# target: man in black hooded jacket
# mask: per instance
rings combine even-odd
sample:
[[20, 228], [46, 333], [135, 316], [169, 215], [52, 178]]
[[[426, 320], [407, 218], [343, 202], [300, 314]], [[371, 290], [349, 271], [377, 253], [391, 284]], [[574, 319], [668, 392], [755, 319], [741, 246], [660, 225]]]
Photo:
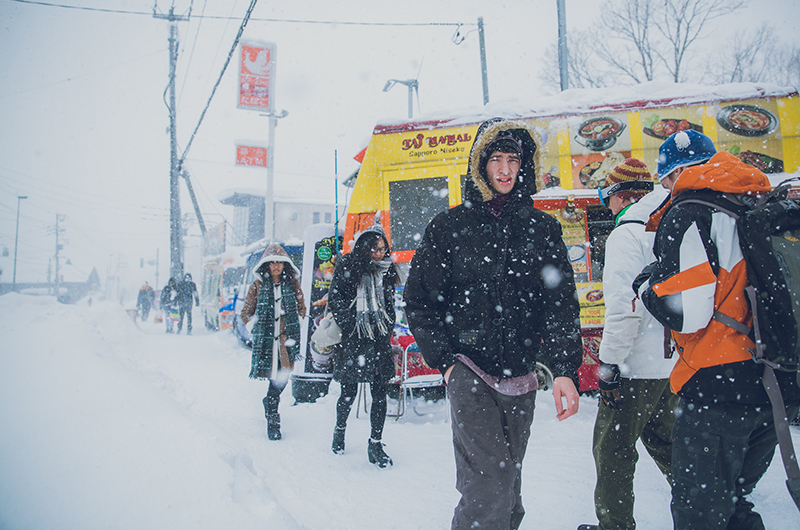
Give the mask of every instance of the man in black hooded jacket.
[[199, 297], [196, 285], [193, 281], [190, 273], [186, 273], [182, 282], [177, 285], [178, 298], [177, 298], [180, 315], [180, 319], [178, 322], [177, 333], [180, 333], [183, 325], [184, 317], [186, 315], [187, 323], [187, 334], [192, 334], [192, 307], [193, 301], [195, 306], [199, 306]]
[[578, 394], [574, 381], [582, 354], [578, 304], [572, 270], [558, 220], [534, 208], [531, 196], [536, 191], [535, 178], [539, 149], [537, 132], [524, 124], [495, 118], [480, 125], [470, 154], [469, 171], [463, 204], [439, 214], [430, 223], [412, 262], [404, 297], [410, 327], [427, 363], [444, 373], [450, 403], [458, 489], [462, 496], [454, 515], [451, 528], [518, 528], [525, 513], [521, 501], [521, 470], [532, 423], [537, 381], [535, 370], [539, 357], [555, 375], [553, 387], [558, 419], [564, 420], [578, 411]]

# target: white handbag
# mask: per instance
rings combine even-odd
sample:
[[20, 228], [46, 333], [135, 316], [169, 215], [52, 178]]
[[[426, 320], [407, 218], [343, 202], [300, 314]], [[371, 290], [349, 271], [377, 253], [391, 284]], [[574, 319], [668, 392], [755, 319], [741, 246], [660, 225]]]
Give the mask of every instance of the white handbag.
[[343, 337], [342, 330], [335, 321], [331, 312], [326, 312], [311, 337], [311, 343], [312, 363], [316, 369], [325, 369], [330, 363], [333, 351], [333, 346], [340, 343]]

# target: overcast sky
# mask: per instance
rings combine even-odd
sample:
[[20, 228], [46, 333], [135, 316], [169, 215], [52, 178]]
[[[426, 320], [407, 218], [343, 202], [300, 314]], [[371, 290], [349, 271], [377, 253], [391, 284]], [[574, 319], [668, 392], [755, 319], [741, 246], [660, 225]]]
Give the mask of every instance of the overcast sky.
[[[65, 280], [84, 281], [94, 265], [102, 276], [122, 255], [134, 280], [153, 279], [153, 266], [139, 270], [139, 260], [160, 258], [160, 283], [164, 283], [169, 265], [169, 115], [163, 99], [168, 79], [168, 21], [152, 17], [154, 0], [42, 0], [47, 3], [129, 12], [113, 13], [0, 0], [0, 247], [11, 254], [0, 259], [3, 282], [11, 282], [18, 194], [29, 197], [21, 202], [17, 281], [44, 281], [54, 251], [56, 214], [62, 214], [63, 259], [70, 258]], [[476, 19], [484, 17], [491, 103], [510, 100], [533, 101], [543, 91], [539, 77], [542, 53], [557, 37], [556, 0], [489, 2], [458, 0], [379, 2], [362, 0], [293, 2], [261, 0], [242, 38], [277, 43], [276, 108], [290, 113], [276, 127], [275, 190], [277, 197], [334, 199], [334, 151], [338, 151], [338, 178], [343, 179], [359, 167], [352, 157], [366, 145], [375, 122], [407, 117], [407, 91], [404, 85], [382, 92], [386, 80], [419, 78], [419, 103], [413, 114], [449, 114], [483, 105]], [[234, 56], [188, 155], [187, 164], [208, 226], [233, 217], [231, 208], [218, 204], [219, 195], [230, 188], [265, 189], [266, 170], [236, 167], [234, 146], [238, 141], [266, 144], [268, 120], [257, 112], [236, 109], [236, 61]], [[179, 53], [177, 80], [179, 149], [182, 153], [208, 99], [249, 4], [246, 0], [193, 0], [191, 20], [178, 23]], [[704, 46], [722, 43], [732, 28], [772, 21], [785, 42], [792, 43], [800, 16], [800, 2], [789, 0], [752, 1], [753, 6], [720, 24]], [[601, 1], [567, 0], [567, 28], [582, 29], [596, 25]], [[175, 0], [175, 12], [185, 14], [191, 1]], [[183, 213], [192, 211], [185, 188], [180, 199]], [[451, 41], [459, 23], [463, 41], [459, 46]], [[160, 0], [155, 11], [165, 13], [171, 4]], [[199, 277], [199, 264], [187, 263], [186, 268]], [[197, 238], [188, 238], [187, 246], [200, 244]], [[201, 18], [200, 14], [231, 19]]]

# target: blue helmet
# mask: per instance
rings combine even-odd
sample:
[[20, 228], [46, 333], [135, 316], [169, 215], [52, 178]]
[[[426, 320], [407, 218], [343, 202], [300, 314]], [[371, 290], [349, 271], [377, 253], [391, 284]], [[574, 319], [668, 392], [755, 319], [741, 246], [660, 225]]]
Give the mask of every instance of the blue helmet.
[[708, 136], [691, 129], [674, 133], [663, 142], [659, 149], [657, 172], [659, 180], [663, 179], [676, 169], [707, 161], [717, 152], [713, 143]]

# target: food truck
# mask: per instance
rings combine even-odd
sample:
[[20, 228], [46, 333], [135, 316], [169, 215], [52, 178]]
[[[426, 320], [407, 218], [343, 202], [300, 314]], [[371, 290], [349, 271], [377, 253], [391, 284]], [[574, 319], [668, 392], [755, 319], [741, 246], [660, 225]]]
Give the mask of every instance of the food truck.
[[612, 168], [627, 157], [639, 158], [655, 175], [659, 145], [675, 131], [694, 129], [710, 136], [719, 150], [726, 150], [773, 177], [796, 172], [800, 163], [800, 101], [796, 88], [753, 83], [707, 86], [652, 82], [632, 87], [578, 90], [568, 90], [556, 96], [537, 98], [531, 106], [493, 107], [478, 114], [400, 123], [380, 123], [374, 129], [355, 182], [347, 213], [343, 247], [347, 252], [359, 232], [377, 222], [384, 228], [403, 278], [427, 224], [436, 213], [461, 203], [470, 149], [479, 124], [496, 115], [523, 121], [540, 130], [543, 142], [534, 206], [554, 216], [561, 223], [580, 299], [584, 356], [579, 375], [581, 391], [597, 389], [597, 355], [604, 322], [602, 275], [605, 239], [614, 227], [610, 211], [600, 203], [598, 191]]
[[241, 282], [245, 271], [245, 258], [240, 255], [241, 249], [232, 249], [225, 253], [203, 257], [203, 279], [200, 291], [200, 305], [206, 329], [214, 331], [231, 329], [233, 325], [233, 300], [237, 288]]

